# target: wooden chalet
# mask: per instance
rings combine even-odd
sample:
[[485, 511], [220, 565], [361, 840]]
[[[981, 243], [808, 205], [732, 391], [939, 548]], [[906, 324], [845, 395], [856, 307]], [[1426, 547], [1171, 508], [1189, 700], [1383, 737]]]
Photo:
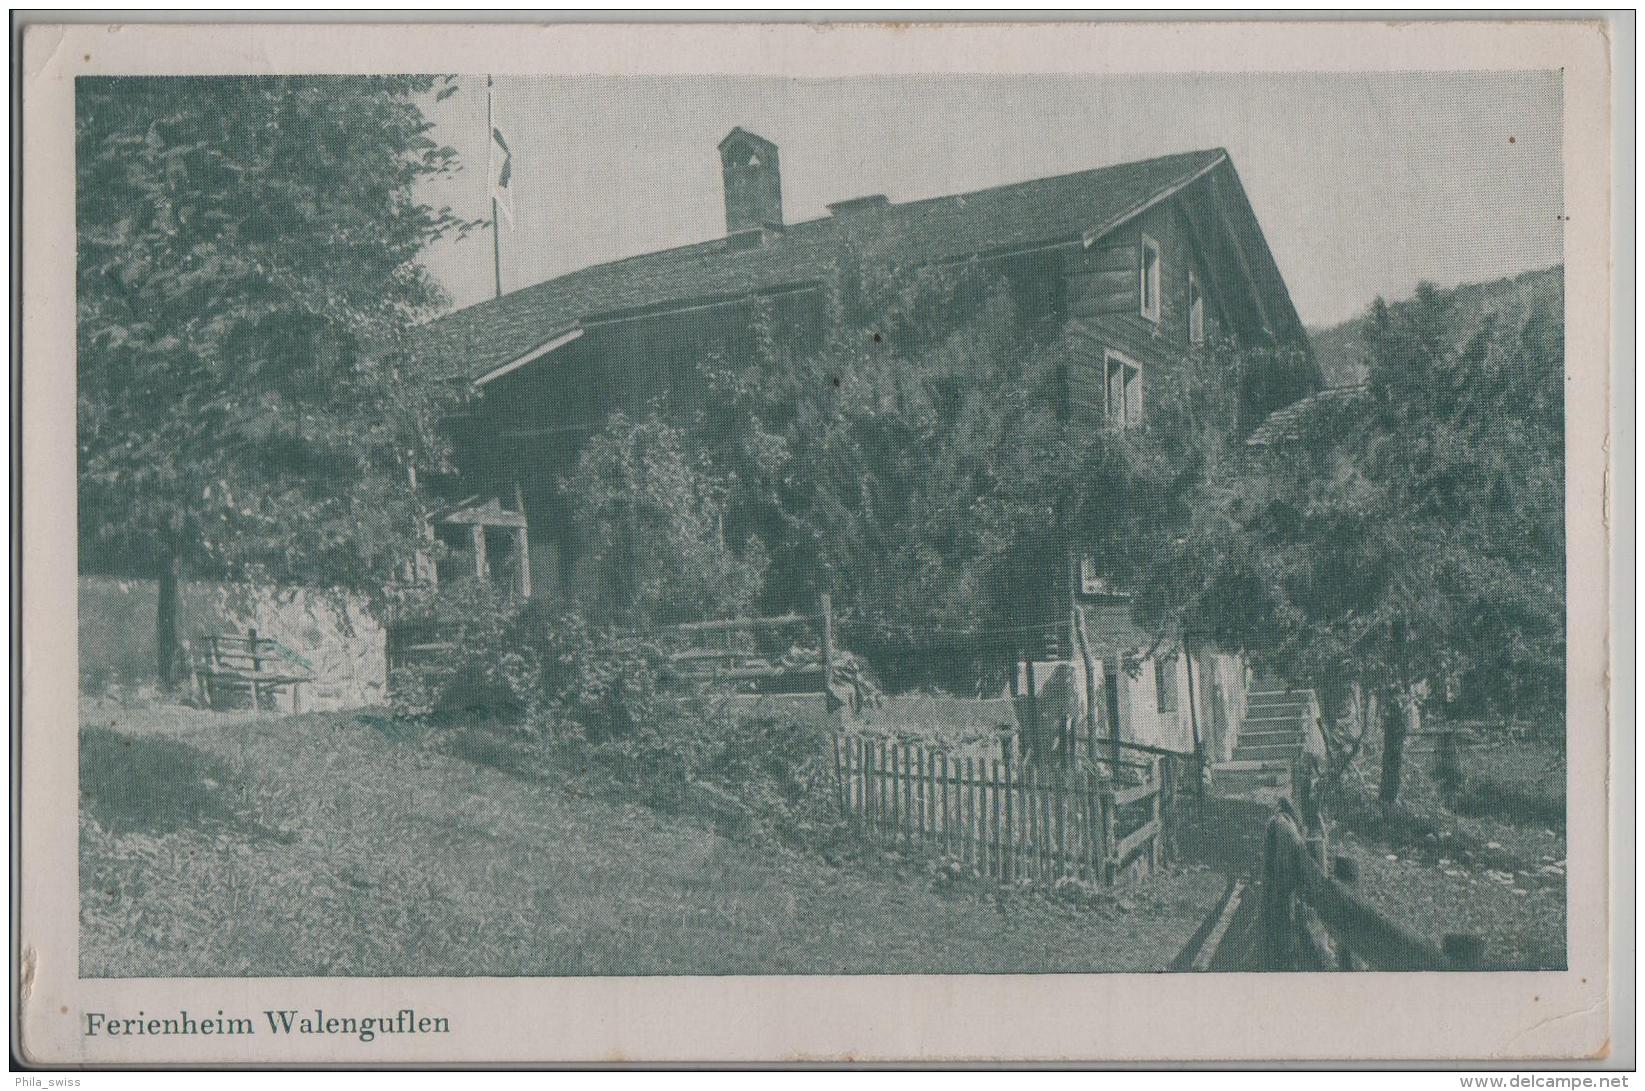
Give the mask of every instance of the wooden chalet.
[[[556, 487], [589, 436], [614, 409], [638, 412], [660, 397], [683, 407], [703, 396], [696, 368], [705, 357], [750, 346], [756, 312], [772, 314], [782, 335], [800, 347], [823, 332], [826, 295], [844, 254], [898, 268], [977, 259], [1004, 276], [1051, 319], [1064, 322], [1081, 351], [1062, 384], [1066, 411], [1096, 427], [1136, 428], [1152, 400], [1170, 395], [1153, 383], [1163, 364], [1201, 340], [1226, 335], [1248, 343], [1307, 347], [1306, 334], [1229, 155], [1221, 149], [1188, 152], [954, 195], [904, 202], [873, 195], [840, 200], [821, 218], [790, 224], [783, 215], [779, 148], [738, 127], [717, 146], [724, 176], [725, 237], [596, 265], [452, 313], [427, 326], [417, 352], [429, 374], [478, 390], [472, 412], [457, 424], [463, 512], [482, 512], [451, 522], [440, 534], [454, 544], [508, 541], [514, 585], [550, 594], [576, 585], [578, 524]], [[1072, 547], [1065, 563], [1046, 575], [1046, 608], [1070, 623], [1024, 659], [1041, 663], [1039, 679], [1072, 662], [1079, 678], [1067, 684], [1081, 705], [1106, 683], [1110, 694], [1131, 687], [1137, 707], [1198, 721], [1158, 691], [1182, 678], [1183, 692], [1200, 692], [1185, 656], [1158, 670], [1135, 657], [1159, 658], [1159, 644], [1130, 629], [1116, 598]], [[1111, 715], [1140, 725], [1119, 703]]]

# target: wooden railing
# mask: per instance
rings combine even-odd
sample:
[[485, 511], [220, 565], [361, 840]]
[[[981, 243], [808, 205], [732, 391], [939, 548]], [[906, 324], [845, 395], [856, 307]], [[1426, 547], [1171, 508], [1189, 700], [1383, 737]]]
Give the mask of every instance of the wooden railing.
[[829, 595], [821, 596], [818, 613], [701, 621], [658, 626], [645, 632], [665, 647], [667, 674], [684, 681], [779, 686], [783, 692], [824, 694], [832, 701], [837, 659]]
[[1112, 883], [1134, 865], [1156, 869], [1164, 863], [1170, 784], [1160, 757], [1123, 764], [1114, 776], [1091, 765], [1046, 767], [1032, 763], [958, 755], [916, 744], [862, 736], [839, 736], [834, 743], [840, 806], [858, 833], [876, 843], [946, 856], [990, 879], [1050, 885], [1063, 878]]
[[[1367, 970], [1390, 971], [1477, 969], [1483, 957], [1483, 944], [1472, 935], [1448, 935], [1440, 948], [1397, 923], [1358, 896], [1350, 887], [1358, 873], [1350, 858], [1338, 858], [1328, 875], [1323, 829], [1312, 829], [1320, 820], [1309, 821], [1291, 800], [1283, 800], [1268, 825], [1265, 840], [1261, 913], [1262, 963], [1270, 970]], [[1307, 783], [1306, 774], [1299, 774], [1296, 783]]]

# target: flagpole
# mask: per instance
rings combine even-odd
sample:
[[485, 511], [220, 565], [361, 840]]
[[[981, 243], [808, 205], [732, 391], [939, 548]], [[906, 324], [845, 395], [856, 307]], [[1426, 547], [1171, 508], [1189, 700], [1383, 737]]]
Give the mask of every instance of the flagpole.
[[494, 195], [491, 200], [493, 215], [494, 259], [495, 297], [500, 299], [502, 295], [500, 265], [500, 231], [498, 221], [499, 212], [497, 199]]
[[[494, 270], [495, 298], [501, 299], [502, 293], [501, 285], [499, 208], [494, 186], [491, 184], [490, 171], [488, 166], [488, 187], [491, 191], [492, 218], [494, 249]], [[495, 138], [495, 123], [493, 107], [494, 86], [492, 75], [487, 75], [487, 130], [488, 164], [494, 152]]]

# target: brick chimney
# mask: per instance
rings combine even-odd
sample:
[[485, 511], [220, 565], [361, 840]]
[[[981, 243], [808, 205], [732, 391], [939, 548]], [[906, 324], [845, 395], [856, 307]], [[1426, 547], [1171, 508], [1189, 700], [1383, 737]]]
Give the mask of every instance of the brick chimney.
[[779, 229], [783, 226], [778, 148], [774, 143], [736, 126], [718, 145], [722, 163], [727, 235], [733, 235], [758, 229]]

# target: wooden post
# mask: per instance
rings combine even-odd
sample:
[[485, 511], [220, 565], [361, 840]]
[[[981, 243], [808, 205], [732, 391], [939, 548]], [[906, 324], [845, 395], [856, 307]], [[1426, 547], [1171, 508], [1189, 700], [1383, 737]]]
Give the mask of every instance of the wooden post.
[[1085, 718], [1085, 756], [1088, 761], [1094, 759], [1098, 720], [1096, 671], [1097, 665], [1090, 648], [1083, 610], [1077, 603], [1073, 611], [1074, 634], [1081, 658], [1084, 676]]
[[1085, 855], [1089, 876], [1094, 881], [1101, 881], [1103, 875], [1102, 871], [1100, 805], [1098, 794], [1099, 781], [1095, 768], [1086, 770], [1083, 780], [1083, 794], [1082, 803], [1085, 813], [1086, 842]]
[[833, 751], [836, 791], [843, 818], [849, 819], [849, 802], [846, 787], [847, 782], [843, 767], [842, 756], [844, 741], [840, 735], [836, 734], [833, 738]]
[[1054, 796], [1050, 767], [1046, 767], [1043, 775], [1037, 771], [1035, 779], [1038, 798], [1041, 850], [1040, 874], [1045, 877], [1053, 876], [1055, 867]]
[[1013, 769], [1012, 754], [1009, 737], [1002, 746], [1004, 760], [1003, 764], [1005, 785], [1004, 814], [1004, 841], [1006, 853], [1004, 863], [1003, 878], [1008, 882], [1015, 880], [1017, 870], [1015, 848], [1016, 844], [1015, 811], [1013, 804], [1013, 797], [1016, 793], [1015, 781], [1022, 779], [1023, 772]]
[[1042, 877], [1044, 873], [1044, 831], [1043, 798], [1039, 773], [1041, 766], [1037, 763], [1024, 766], [1023, 802], [1025, 838], [1024, 850], [1025, 864], [1029, 873], [1036, 878]]
[[1073, 836], [1073, 819], [1070, 796], [1069, 768], [1065, 765], [1059, 772], [1057, 778], [1057, 801], [1059, 832], [1059, 874], [1066, 876], [1075, 872], [1072, 866], [1076, 842]]
[[1027, 720], [1025, 736], [1027, 756], [1036, 762], [1040, 757], [1041, 743], [1038, 690], [1033, 656], [1036, 652], [1030, 652], [1026, 662], [1027, 706]]
[[820, 596], [820, 611], [822, 615], [822, 646], [821, 650], [822, 668], [822, 679], [825, 701], [825, 711], [833, 711], [835, 707], [835, 699], [833, 687], [834, 673], [834, 643], [831, 601], [831, 593], [823, 592]]
[[986, 774], [985, 759], [967, 757], [966, 761], [968, 786], [968, 823], [970, 838], [970, 853], [973, 866], [981, 876], [987, 877], [987, 865], [985, 834], [986, 828], [983, 818], [985, 797], [981, 784]]
[[931, 807], [928, 802], [931, 797], [931, 754], [923, 747], [915, 747], [915, 768], [920, 771], [920, 780], [915, 781], [915, 791], [920, 797], [920, 847], [929, 840], [929, 824], [931, 824]]
[[[1116, 668], [1114, 673], [1112, 692], [1105, 692], [1105, 698], [1115, 714], [1109, 717], [1113, 722], [1109, 723], [1108, 730], [1110, 745], [1111, 779], [1117, 780], [1121, 758], [1120, 733], [1124, 696], [1121, 678], [1125, 670], [1123, 657], [1115, 656]], [[1105, 691], [1109, 683], [1105, 676]]]
[[488, 572], [484, 531], [483, 525], [476, 523], [470, 525], [471, 539], [474, 558], [475, 573], [476, 577], [483, 580], [487, 577]]
[[889, 775], [891, 830], [893, 845], [899, 844], [901, 833], [901, 824], [904, 817], [901, 798], [901, 783], [899, 778], [900, 764], [900, 745], [894, 741], [889, 744]]
[[250, 683], [251, 693], [251, 707], [253, 711], [260, 711], [260, 688], [255, 676], [261, 672], [261, 661], [258, 651], [258, 633], [254, 627], [248, 630], [249, 649], [251, 657], [253, 677]]
[[876, 780], [878, 765], [877, 741], [864, 739], [863, 748], [864, 768], [863, 773], [864, 811], [865, 829], [871, 838], [876, 835], [877, 821], [877, 787]]
[[1153, 755], [1150, 773], [1153, 789], [1151, 813], [1155, 831], [1150, 840], [1150, 874], [1156, 874], [1159, 870], [1162, 857], [1161, 851], [1164, 831], [1162, 807], [1163, 784], [1162, 761], [1160, 755]]
[[[515, 539], [518, 558], [518, 575], [517, 588], [522, 600], [531, 598], [531, 579], [529, 557], [529, 535], [527, 526], [523, 526], [515, 530]], [[516, 510], [524, 519], [526, 515], [523, 498], [523, 488], [517, 479], [513, 484], [514, 497]]]
[[915, 812], [915, 757], [913, 746], [905, 742], [903, 746], [903, 827], [908, 835], [908, 846], [912, 847], [915, 842], [915, 830], [920, 818]]
[[938, 752], [930, 750], [926, 752], [927, 817], [930, 841], [940, 844], [940, 828], [939, 824], [940, 806], [940, 781], [938, 775]]
[[518, 566], [515, 584], [515, 591], [522, 600], [530, 598], [531, 587], [529, 567], [528, 538], [526, 528], [514, 528], [515, 553], [518, 559]]
[[990, 775], [992, 802], [991, 808], [992, 830], [990, 839], [993, 856], [996, 862], [995, 869], [999, 878], [1004, 879], [1007, 875], [1007, 864], [1001, 853], [1004, 846], [1001, 836], [1001, 789], [1003, 785], [1000, 761], [990, 761]]
[[1196, 799], [1203, 799], [1203, 782], [1204, 748], [1198, 712], [1198, 696], [1196, 690], [1193, 658], [1193, 654], [1186, 640], [1183, 644], [1183, 651], [1187, 674], [1187, 693], [1192, 733], [1195, 773], [1195, 786], [1194, 791]]
[[1116, 838], [1116, 808], [1111, 779], [1099, 794], [1100, 850], [1104, 883], [1113, 884], [1117, 877], [1117, 862], [1115, 854]]

